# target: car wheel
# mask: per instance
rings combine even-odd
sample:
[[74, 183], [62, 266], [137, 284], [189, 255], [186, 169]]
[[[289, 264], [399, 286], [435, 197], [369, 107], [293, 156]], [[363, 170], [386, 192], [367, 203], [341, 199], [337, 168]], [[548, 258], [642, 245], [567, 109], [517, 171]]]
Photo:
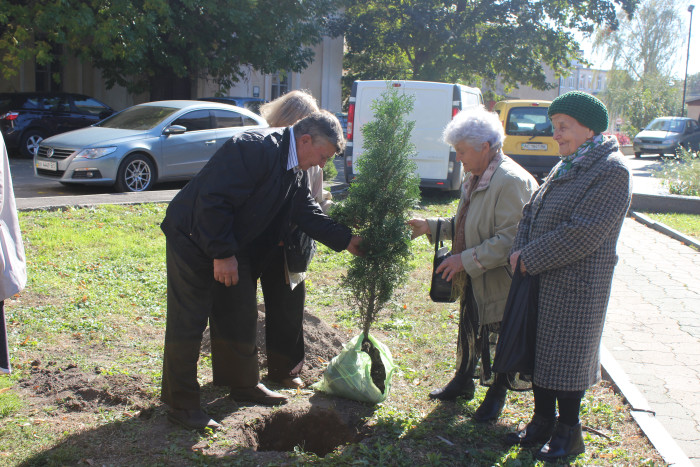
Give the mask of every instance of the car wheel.
[[635, 152], [634, 154], [635, 158], [641, 158], [642, 153], [640, 152]]
[[119, 168], [115, 185], [116, 190], [120, 192], [139, 192], [149, 190], [154, 184], [156, 175], [154, 166], [150, 159], [144, 155], [134, 154], [126, 158], [122, 163]]
[[44, 134], [38, 130], [29, 130], [24, 133], [20, 142], [20, 147], [19, 147], [21, 156], [27, 158], [33, 158], [40, 145], [44, 138]]

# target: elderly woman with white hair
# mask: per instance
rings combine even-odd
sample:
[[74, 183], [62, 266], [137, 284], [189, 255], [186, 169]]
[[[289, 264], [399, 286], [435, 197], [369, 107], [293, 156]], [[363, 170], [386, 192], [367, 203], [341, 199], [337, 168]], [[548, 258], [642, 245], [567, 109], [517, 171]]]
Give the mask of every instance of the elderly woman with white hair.
[[[504, 130], [496, 114], [479, 107], [461, 111], [446, 127], [442, 138], [456, 150], [456, 161], [461, 162], [467, 176], [461, 190], [461, 196], [456, 215], [440, 223], [441, 231], [437, 232], [438, 219], [413, 219], [409, 221], [415, 237], [426, 234], [431, 242], [452, 238], [452, 254], [436, 269], [445, 279], [452, 280], [454, 292], [460, 295], [460, 313], [457, 345], [456, 374], [447, 385], [431, 392], [428, 397], [445, 401], [454, 400], [458, 397], [473, 398], [475, 389], [474, 378], [480, 377], [482, 384], [491, 385], [484, 400], [473, 416], [476, 421], [496, 420], [505, 404], [507, 390], [510, 386], [508, 375], [491, 375], [490, 349], [501, 322], [511, 282], [511, 273], [508, 258], [522, 213], [522, 209], [538, 186], [537, 182], [529, 173], [503, 153]], [[476, 375], [477, 364], [481, 358], [481, 375]]]

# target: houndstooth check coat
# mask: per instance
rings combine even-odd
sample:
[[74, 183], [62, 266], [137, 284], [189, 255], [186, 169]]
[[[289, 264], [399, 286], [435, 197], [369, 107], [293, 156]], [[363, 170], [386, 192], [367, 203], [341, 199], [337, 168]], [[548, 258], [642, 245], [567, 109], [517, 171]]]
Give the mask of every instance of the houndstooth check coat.
[[540, 285], [535, 360], [534, 383], [543, 388], [571, 391], [583, 390], [600, 380], [599, 350], [614, 268], [617, 262], [616, 245], [625, 215], [631, 202], [631, 175], [614, 137], [605, 137], [601, 144], [591, 149], [582, 161], [558, 179], [554, 179], [555, 168], [525, 207], [511, 252], [521, 250], [520, 257], [529, 273], [540, 276]]

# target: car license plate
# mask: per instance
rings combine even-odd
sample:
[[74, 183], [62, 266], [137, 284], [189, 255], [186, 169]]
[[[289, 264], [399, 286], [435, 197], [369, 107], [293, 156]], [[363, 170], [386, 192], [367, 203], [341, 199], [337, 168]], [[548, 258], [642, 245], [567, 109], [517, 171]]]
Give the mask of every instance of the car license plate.
[[657, 149], [661, 146], [654, 144], [646, 144], [642, 146], [647, 149]]
[[522, 143], [521, 148], [524, 150], [543, 150], [541, 151], [547, 150], [548, 145], [544, 143]]
[[36, 164], [36, 168], [45, 170], [56, 171], [58, 170], [58, 166], [57, 162], [51, 161], [37, 161]]

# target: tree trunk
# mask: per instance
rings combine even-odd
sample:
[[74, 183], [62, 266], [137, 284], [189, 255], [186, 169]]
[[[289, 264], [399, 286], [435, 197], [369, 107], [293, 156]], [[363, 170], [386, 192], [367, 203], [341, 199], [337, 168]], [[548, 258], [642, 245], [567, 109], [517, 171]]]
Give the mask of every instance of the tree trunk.
[[181, 78], [172, 76], [167, 72], [158, 73], [150, 79], [150, 100], [153, 101], [175, 99], [192, 99], [192, 80], [187, 77]]

